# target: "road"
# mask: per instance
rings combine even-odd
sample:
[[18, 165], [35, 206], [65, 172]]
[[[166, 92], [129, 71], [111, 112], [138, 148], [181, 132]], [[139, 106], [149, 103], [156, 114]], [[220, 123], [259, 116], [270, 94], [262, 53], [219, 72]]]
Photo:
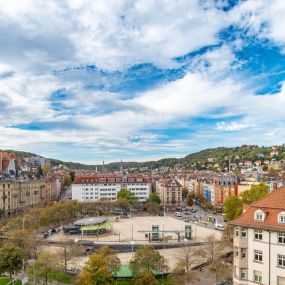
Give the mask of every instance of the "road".
[[[174, 212], [168, 212], [167, 215], [170, 216], [174, 217], [180, 220], [189, 220], [192, 222], [193, 222], [197, 221], [199, 225], [201, 225], [210, 228], [214, 228], [214, 224], [212, 223], [207, 223], [208, 221], [208, 217], [211, 216], [215, 218], [221, 223], [225, 223], [222, 215], [220, 214], [213, 214], [213, 211], [206, 211], [202, 209], [202, 208], [196, 205], [195, 205], [191, 207], [190, 206], [191, 210], [189, 210], [181, 212], [182, 216], [183, 217], [176, 217]], [[197, 210], [197, 212], [193, 213], [190, 211], [193, 209]], [[186, 211], [189, 214], [185, 214]]]

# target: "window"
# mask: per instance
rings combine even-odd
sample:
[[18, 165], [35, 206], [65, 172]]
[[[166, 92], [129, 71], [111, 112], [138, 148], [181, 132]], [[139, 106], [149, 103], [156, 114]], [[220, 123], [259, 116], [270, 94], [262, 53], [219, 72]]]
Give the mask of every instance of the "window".
[[263, 220], [263, 214], [261, 213], [257, 213], [256, 216], [256, 220], [261, 221]]
[[262, 262], [263, 258], [262, 253], [262, 251], [258, 250], [254, 250], [254, 261], [257, 262]]
[[278, 243], [283, 244], [285, 244], [285, 233], [278, 233]]
[[258, 271], [254, 271], [254, 281], [258, 283], [262, 283], [262, 272]]
[[283, 255], [279, 255], [278, 253], [278, 266], [285, 267], [285, 256]]
[[262, 236], [262, 230], [255, 230], [254, 233], [255, 240], [262, 240], [262, 239], [263, 234]]
[[236, 228], [235, 231], [235, 236], [238, 237], [239, 235], [239, 228]]
[[279, 223], [285, 223], [285, 214], [279, 214]]
[[241, 258], [246, 258], [246, 254], [247, 250], [246, 248], [241, 248]]
[[258, 221], [263, 221], [265, 217], [265, 215], [263, 211], [259, 210], [258, 210], [256, 211], [255, 212], [255, 220]]
[[247, 234], [247, 229], [246, 228], [242, 228], [241, 231], [241, 236], [242, 238], [246, 238]]
[[240, 278], [244, 280], [247, 279], [247, 269], [245, 268], [241, 268], [240, 271]]

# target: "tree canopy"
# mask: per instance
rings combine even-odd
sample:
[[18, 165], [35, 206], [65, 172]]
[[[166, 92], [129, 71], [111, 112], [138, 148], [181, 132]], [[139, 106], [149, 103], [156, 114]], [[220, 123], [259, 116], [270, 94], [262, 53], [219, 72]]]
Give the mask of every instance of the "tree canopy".
[[4, 243], [2, 247], [0, 249], [0, 273], [9, 272], [11, 277], [13, 272], [17, 272], [22, 268], [22, 264], [24, 256], [23, 250], [18, 246], [12, 243]]
[[111, 285], [113, 281], [113, 276], [115, 276], [117, 271], [119, 271], [120, 267], [120, 261], [117, 256], [116, 251], [108, 247], [104, 246], [95, 253], [90, 256], [88, 261], [81, 272], [78, 280], [77, 285]]
[[238, 196], [231, 196], [233, 197], [229, 197], [224, 203], [224, 213], [226, 214], [226, 218], [230, 221], [234, 219], [242, 214], [243, 202]]
[[242, 213], [243, 205], [248, 205], [253, 203], [257, 201], [265, 196], [269, 193], [269, 187], [263, 183], [256, 185], [252, 185], [250, 189], [243, 192], [239, 196], [234, 196], [230, 197], [225, 201], [224, 206], [224, 211], [228, 220], [232, 220], [241, 215]]
[[162, 272], [167, 270], [168, 266], [166, 264], [164, 257], [160, 255], [160, 253], [154, 250], [154, 247], [150, 245], [143, 245], [139, 247], [130, 263], [130, 268], [134, 275], [135, 275], [139, 272], [146, 270], [153, 272], [158, 271]]
[[261, 183], [257, 185], [252, 185], [250, 190], [247, 190], [241, 193], [240, 196], [244, 204], [248, 205], [253, 203], [267, 195], [269, 192], [269, 186], [268, 186], [263, 183]]

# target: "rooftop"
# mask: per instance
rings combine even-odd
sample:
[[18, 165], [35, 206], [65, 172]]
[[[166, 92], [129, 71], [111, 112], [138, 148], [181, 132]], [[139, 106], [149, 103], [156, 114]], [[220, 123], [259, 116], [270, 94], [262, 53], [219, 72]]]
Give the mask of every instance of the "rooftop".
[[[263, 198], [244, 209], [245, 211], [241, 216], [233, 220], [230, 224], [237, 226], [240, 226], [254, 228], [259, 228], [277, 231], [285, 232], [285, 224], [278, 223], [278, 213], [285, 211], [285, 187], [281, 187], [273, 191], [269, 194]], [[259, 209], [265, 213], [265, 218], [263, 221], [259, 221], [255, 220], [254, 215], [255, 211]]]

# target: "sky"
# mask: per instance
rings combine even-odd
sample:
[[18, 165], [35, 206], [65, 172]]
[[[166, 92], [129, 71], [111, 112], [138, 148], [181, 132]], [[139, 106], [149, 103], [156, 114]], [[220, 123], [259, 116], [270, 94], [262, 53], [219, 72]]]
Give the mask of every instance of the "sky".
[[9, 149], [29, 151], [48, 157], [85, 163], [95, 163], [117, 161], [144, 161], [170, 157], [181, 157], [204, 148], [222, 146], [236, 146], [244, 144], [272, 145], [285, 143], [285, 0], [149, 0], [20, 0], [0, 0], [0, 149]]

